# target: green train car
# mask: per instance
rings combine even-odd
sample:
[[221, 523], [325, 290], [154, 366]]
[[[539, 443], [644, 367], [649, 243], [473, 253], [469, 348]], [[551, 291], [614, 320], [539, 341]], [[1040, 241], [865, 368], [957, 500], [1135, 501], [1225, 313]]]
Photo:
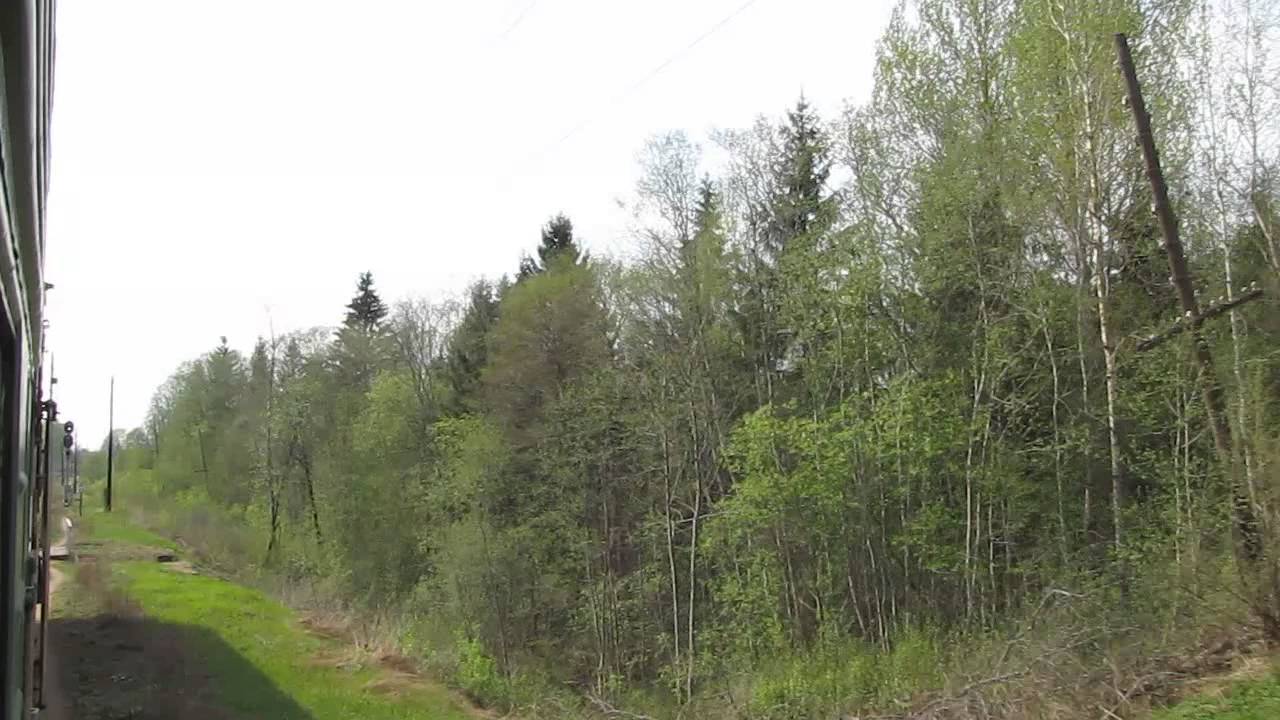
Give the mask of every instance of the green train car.
[[2, 520], [0, 563], [0, 596], [4, 617], [0, 627], [0, 664], [4, 720], [38, 716], [44, 704], [44, 663], [49, 580], [49, 539], [48, 425], [57, 418], [55, 407], [41, 397], [45, 294], [44, 261], [54, 43], [53, 0], [0, 0], [0, 81], [4, 84], [0, 109], [0, 162], [4, 187], [0, 195], [0, 387], [0, 516]]

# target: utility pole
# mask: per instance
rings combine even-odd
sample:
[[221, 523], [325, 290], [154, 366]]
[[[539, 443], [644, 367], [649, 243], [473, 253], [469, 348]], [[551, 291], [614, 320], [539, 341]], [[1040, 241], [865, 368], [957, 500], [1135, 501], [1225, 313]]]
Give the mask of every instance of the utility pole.
[[112, 376], [110, 382], [109, 407], [109, 414], [107, 458], [105, 509], [108, 512], [112, 511], [113, 456], [114, 452], [113, 408], [114, 404], [114, 377]]
[[60, 483], [63, 494], [64, 507], [69, 507], [72, 499], [70, 494], [72, 491], [68, 484], [69, 474], [68, 462], [70, 458], [70, 448], [73, 441], [70, 435], [66, 434], [64, 429], [63, 442], [63, 447], [61, 451], [60, 474]]
[[[1242, 565], [1252, 568], [1261, 558], [1263, 549], [1260, 522], [1254, 506], [1254, 489], [1245, 485], [1235, 459], [1231, 430], [1222, 389], [1217, 380], [1210, 348], [1201, 330], [1207, 316], [1224, 312], [1211, 306], [1205, 311], [1200, 307], [1179, 234], [1178, 222], [1168, 195], [1168, 190], [1154, 140], [1151, 123], [1127, 39], [1124, 34], [1116, 34], [1114, 39], [1120, 68], [1126, 87], [1129, 104], [1134, 120], [1152, 194], [1153, 208], [1163, 236], [1163, 245], [1170, 269], [1170, 280], [1178, 295], [1184, 316], [1175, 324], [1191, 334], [1193, 355], [1198, 367], [1199, 382], [1207, 418], [1212, 432], [1217, 457], [1231, 493], [1235, 551]], [[1261, 292], [1250, 288], [1249, 299], [1261, 297]], [[1160, 339], [1148, 338], [1146, 347], [1154, 346]]]
[[61, 476], [64, 499], [64, 507], [70, 507], [78, 491], [70, 466], [73, 461], [73, 453], [75, 449], [74, 422], [66, 421], [63, 425], [63, 436], [62, 440], [63, 450], [61, 469]]
[[83, 491], [81, 487], [78, 470], [79, 448], [77, 443], [73, 449], [73, 470], [75, 491], [77, 496], [79, 516], [83, 518]]

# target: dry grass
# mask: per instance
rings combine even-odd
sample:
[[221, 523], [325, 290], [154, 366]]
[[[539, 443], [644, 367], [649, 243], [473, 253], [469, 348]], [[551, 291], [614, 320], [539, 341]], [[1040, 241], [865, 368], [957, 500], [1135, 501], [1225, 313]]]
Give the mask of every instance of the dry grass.
[[299, 622], [307, 631], [319, 637], [344, 643], [341, 648], [325, 652], [313, 658], [312, 662], [317, 665], [346, 668], [376, 667], [384, 670], [387, 677], [375, 680], [392, 679], [391, 685], [402, 685], [409, 680], [422, 681], [422, 676], [416, 663], [408, 657], [394, 649], [393, 643], [386, 637], [375, 643], [359, 639], [360, 633], [353, 632], [352, 624], [346, 619], [332, 612], [322, 614], [313, 612], [303, 616]]
[[200, 573], [190, 561], [182, 560], [177, 560], [165, 563], [161, 566], [168, 571], [182, 574], [193, 575]]
[[333, 613], [323, 613], [311, 611], [300, 616], [299, 623], [310, 632], [318, 636], [331, 639], [346, 639], [350, 637], [346, 621]]
[[299, 624], [310, 633], [322, 638], [343, 643], [342, 647], [318, 654], [309, 661], [314, 666], [353, 670], [377, 668], [377, 675], [365, 685], [365, 689], [377, 694], [396, 697], [426, 688], [446, 691], [469, 716], [481, 720], [493, 720], [499, 716], [491, 711], [477, 707], [460, 693], [450, 689], [445, 689], [424, 674], [418, 662], [402, 652], [394, 629], [396, 625], [388, 620], [388, 616], [374, 616], [373, 620], [356, 621], [351, 613], [331, 607], [323, 609], [313, 609], [299, 616]]
[[1215, 622], [1189, 618], [1161, 627], [1135, 612], [1127, 619], [1106, 606], [1109, 601], [1075, 594], [1041, 606], [1020, 631], [981, 650], [965, 645], [963, 659], [954, 661], [945, 689], [911, 698], [903, 712], [875, 717], [908, 720], [1019, 720], [1027, 718], [1071, 720], [1145, 717], [1152, 709], [1168, 706], [1188, 696], [1227, 687], [1233, 682], [1265, 672], [1271, 664], [1261, 625], [1240, 608], [1224, 609]]
[[1252, 680], [1260, 680], [1270, 676], [1278, 658], [1263, 654], [1261, 655], [1248, 655], [1237, 657], [1230, 668], [1221, 673], [1191, 680], [1181, 685], [1179, 696], [1186, 697], [1194, 695], [1215, 698], [1224, 697], [1234, 685]]
[[416, 663], [407, 657], [401, 654], [393, 652], [382, 652], [376, 658], [379, 665], [391, 671], [404, 675], [418, 675], [418, 669]]
[[423, 686], [423, 680], [419, 676], [400, 673], [386, 673], [364, 685], [365, 689], [382, 695], [399, 696], [414, 691]]
[[101, 615], [117, 618], [140, 618], [143, 614], [140, 606], [111, 581], [112, 573], [109, 561], [104, 559], [82, 558], [81, 562], [76, 568], [74, 579], [77, 589], [77, 597], [91, 603]]

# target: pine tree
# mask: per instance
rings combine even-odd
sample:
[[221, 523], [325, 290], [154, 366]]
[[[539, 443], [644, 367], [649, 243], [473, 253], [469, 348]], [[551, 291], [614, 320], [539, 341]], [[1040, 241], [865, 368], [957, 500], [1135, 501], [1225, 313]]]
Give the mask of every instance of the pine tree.
[[704, 177], [699, 186], [697, 201], [694, 213], [694, 226], [695, 238], [712, 234], [720, 236], [723, 232], [723, 223], [722, 200], [714, 182], [708, 177]]
[[836, 216], [836, 199], [825, 187], [831, 171], [830, 149], [819, 119], [802, 96], [793, 110], [788, 112], [788, 122], [778, 131], [783, 149], [774, 166], [774, 195], [772, 201], [772, 219], [769, 236], [769, 248], [776, 261], [796, 239], [817, 235], [829, 228]]
[[452, 392], [452, 403], [456, 411], [464, 412], [472, 407], [480, 384], [481, 372], [488, 361], [488, 335], [498, 317], [498, 300], [495, 296], [493, 284], [482, 280], [472, 285], [469, 291], [469, 299], [461, 321], [450, 336], [447, 366], [448, 379]]
[[572, 223], [567, 216], [560, 214], [551, 219], [543, 229], [541, 235], [541, 241], [537, 251], [540, 262], [539, 268], [544, 271], [550, 268], [551, 264], [558, 258], [564, 257], [574, 264], [580, 264], [585, 260], [574, 238]]
[[683, 312], [688, 316], [686, 320], [698, 328], [713, 315], [713, 299], [723, 288], [719, 285], [727, 285], [727, 280], [719, 277], [725, 269], [725, 242], [722, 201], [718, 190], [710, 178], [704, 178], [698, 187], [693, 216], [693, 236], [683, 243], [680, 249], [682, 259], [681, 272], [685, 298]]
[[345, 321], [347, 327], [357, 327], [367, 332], [371, 332], [376, 329], [389, 312], [374, 288], [371, 272], [364, 272], [359, 277], [357, 285], [357, 292], [350, 303], [346, 306], [348, 310]]
[[540, 272], [540, 268], [535, 260], [527, 254], [522, 254], [519, 264], [516, 276], [516, 282], [522, 281], [534, 276]]
[[270, 365], [266, 340], [259, 335], [250, 358], [250, 383], [255, 392], [259, 391], [271, 381], [270, 374]]
[[368, 390], [378, 369], [384, 365], [390, 354], [388, 334], [383, 331], [382, 322], [389, 312], [374, 288], [371, 272], [364, 272], [359, 276], [356, 294], [346, 306], [347, 312], [343, 326], [338, 329], [332, 355], [332, 361], [343, 377], [345, 386], [363, 392]]
[[777, 400], [778, 378], [794, 369], [794, 358], [802, 352], [804, 326], [816, 316], [813, 302], [822, 300], [819, 251], [825, 250], [838, 210], [837, 197], [825, 187], [831, 171], [829, 142], [818, 117], [802, 97], [787, 115], [787, 122], [777, 130], [778, 147], [770, 164], [767, 219], [761, 229], [760, 240], [751, 252], [741, 280], [742, 298], [738, 311], [741, 330], [757, 373], [757, 393], [762, 401]]

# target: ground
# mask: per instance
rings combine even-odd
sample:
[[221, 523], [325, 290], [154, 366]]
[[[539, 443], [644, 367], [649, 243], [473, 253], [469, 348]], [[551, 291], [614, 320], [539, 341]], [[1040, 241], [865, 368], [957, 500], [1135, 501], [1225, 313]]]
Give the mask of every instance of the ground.
[[1246, 664], [1221, 677], [1207, 678], [1193, 696], [1174, 707], [1156, 713], [1153, 720], [1272, 720], [1280, 717], [1280, 673], [1266, 658], [1257, 658], [1256, 662]]
[[[339, 627], [313, 616], [301, 616], [259, 592], [211, 575], [183, 560], [177, 544], [124, 522], [121, 517], [98, 514], [72, 531], [68, 544], [71, 560], [61, 565], [54, 581], [54, 620], [50, 627], [52, 720], [161, 720], [234, 720], [242, 718], [317, 720], [400, 718], [459, 720], [484, 716], [454, 693], [420, 675], [408, 658], [357, 646]], [[1177, 706], [1156, 712], [1150, 720], [1267, 720], [1280, 717], [1280, 673], [1267, 655], [1241, 655], [1214, 673], [1189, 683], [1178, 695], [1187, 698]]]
[[50, 630], [52, 688], [59, 696], [52, 705], [52, 716], [90, 720], [183, 718], [191, 720], [253, 718], [308, 720], [395, 718], [459, 720], [476, 716], [457, 695], [419, 675], [404, 657], [361, 650], [335, 633], [315, 631], [313, 624], [260, 592], [204, 573], [185, 562], [157, 562], [158, 555], [180, 554], [173, 543], [101, 514], [71, 535], [70, 548], [74, 563], [61, 569], [65, 576], [53, 598], [54, 618]]

